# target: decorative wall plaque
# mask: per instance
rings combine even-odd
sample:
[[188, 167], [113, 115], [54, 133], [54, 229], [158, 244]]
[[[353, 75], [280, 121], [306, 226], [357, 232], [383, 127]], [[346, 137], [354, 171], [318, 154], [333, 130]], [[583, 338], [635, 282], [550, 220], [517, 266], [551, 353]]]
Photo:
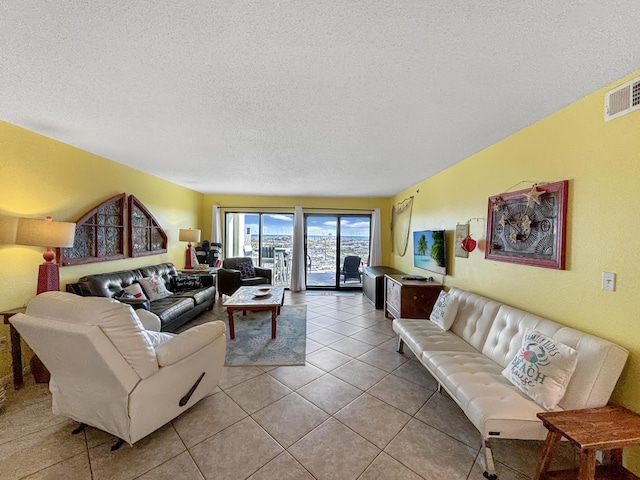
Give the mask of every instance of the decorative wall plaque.
[[531, 189], [512, 192], [490, 197], [488, 201], [487, 244], [484, 258], [506, 262], [558, 269], [565, 269], [566, 226], [568, 187], [568, 180], [558, 182], [538, 185], [534, 185]]

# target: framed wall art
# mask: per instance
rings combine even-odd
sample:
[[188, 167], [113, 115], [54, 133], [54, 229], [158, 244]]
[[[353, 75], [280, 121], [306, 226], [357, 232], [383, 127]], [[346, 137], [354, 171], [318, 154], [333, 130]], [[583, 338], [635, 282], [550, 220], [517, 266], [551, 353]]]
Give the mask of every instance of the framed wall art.
[[556, 269], [565, 269], [566, 225], [568, 189], [568, 180], [553, 183], [535, 184], [529, 189], [492, 196], [488, 200], [486, 259]]

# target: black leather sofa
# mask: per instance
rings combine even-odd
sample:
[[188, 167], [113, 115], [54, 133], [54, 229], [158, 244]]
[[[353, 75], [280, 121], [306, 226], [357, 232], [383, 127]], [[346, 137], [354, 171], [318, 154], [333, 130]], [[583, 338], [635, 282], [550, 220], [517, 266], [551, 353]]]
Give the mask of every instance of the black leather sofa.
[[173, 291], [173, 294], [167, 297], [151, 301], [141, 301], [137, 299], [131, 299], [121, 298], [124, 288], [144, 278], [156, 275], [163, 278], [168, 289], [171, 290], [172, 280], [178, 277], [178, 273], [173, 263], [169, 262], [135, 269], [89, 275], [82, 277], [75, 283], [67, 284], [66, 288], [68, 292], [83, 296], [92, 296], [111, 297], [130, 304], [135, 308], [147, 308], [159, 317], [161, 322], [161, 331], [172, 332], [204, 311], [212, 309], [215, 302], [215, 275], [199, 275], [203, 287], [189, 290]]

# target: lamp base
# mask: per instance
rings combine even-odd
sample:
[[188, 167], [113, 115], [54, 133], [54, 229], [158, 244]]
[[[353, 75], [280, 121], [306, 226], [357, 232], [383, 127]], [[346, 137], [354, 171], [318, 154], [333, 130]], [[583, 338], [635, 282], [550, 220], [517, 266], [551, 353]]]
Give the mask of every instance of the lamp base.
[[43, 263], [39, 265], [37, 292], [39, 294], [48, 291], [60, 291], [59, 272], [59, 265], [56, 263]]
[[185, 269], [193, 269], [199, 265], [199, 263], [196, 256], [195, 251], [192, 247], [188, 247], [186, 251], [185, 265]]

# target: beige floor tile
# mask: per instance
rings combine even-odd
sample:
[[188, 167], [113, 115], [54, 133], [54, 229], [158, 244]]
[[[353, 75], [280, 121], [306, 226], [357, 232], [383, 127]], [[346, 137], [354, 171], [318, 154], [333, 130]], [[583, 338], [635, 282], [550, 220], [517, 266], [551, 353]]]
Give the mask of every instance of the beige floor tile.
[[269, 374], [288, 387], [293, 390], [297, 389], [324, 375], [326, 373], [319, 368], [311, 364], [308, 363], [303, 366], [288, 366], [278, 367], [270, 371]]
[[340, 340], [345, 338], [345, 336], [339, 333], [324, 328], [308, 334], [307, 333], [307, 338], [326, 346], [330, 345]]
[[[83, 480], [91, 480], [92, 477], [89, 460], [87, 453], [85, 451], [75, 456], [53, 465], [33, 474], [23, 478], [26, 480], [58, 480], [62, 479]], [[0, 472], [2, 472], [2, 467], [0, 467]]]
[[468, 419], [457, 404], [447, 396], [435, 392], [430, 398], [424, 406], [416, 413], [415, 417], [423, 422], [460, 441], [473, 448], [477, 448], [482, 445], [482, 437], [480, 433]]
[[355, 359], [333, 370], [331, 374], [364, 391], [371, 387], [388, 375], [388, 373], [382, 370], [363, 362]]
[[327, 374], [300, 388], [296, 391], [305, 398], [329, 414], [333, 414], [362, 394], [362, 391], [331, 375]]
[[[351, 357], [354, 358], [370, 350], [374, 347], [369, 344], [360, 341], [353, 338], [348, 337], [338, 341], [330, 345], [330, 349], [331, 348]], [[351, 325], [351, 327], [360, 328], [355, 326]]]
[[435, 392], [393, 375], [389, 375], [377, 383], [366, 392], [410, 415], [414, 415], [426, 402]]
[[326, 347], [324, 347], [306, 356], [306, 361], [328, 372], [352, 360], [352, 357], [346, 355], [337, 351]]
[[125, 444], [115, 452], [111, 451], [108, 445], [100, 445], [89, 450], [93, 478], [97, 480], [122, 480], [133, 479], [185, 451], [186, 448], [173, 427], [169, 423], [137, 442], [132, 446]]
[[363, 327], [358, 326], [348, 322], [341, 322], [327, 327], [327, 329], [340, 333], [346, 336], [352, 335], [358, 332], [363, 330]]
[[296, 393], [291, 393], [272, 404], [253, 414], [252, 418], [257, 422], [275, 439], [283, 446], [287, 448], [323, 422], [329, 417], [326, 413], [301, 396]]
[[365, 393], [334, 415], [334, 417], [352, 429], [366, 439], [377, 446], [382, 449], [398, 434], [411, 418], [409, 415], [372, 396]]
[[190, 449], [191, 455], [207, 480], [233, 480], [244, 479], [256, 472], [283, 451], [282, 447], [271, 437], [251, 418], [246, 418]]
[[332, 316], [321, 315], [313, 318], [314, 319], [309, 319], [309, 323], [311, 323], [320, 327], [324, 328], [329, 326], [332, 325], [340, 323], [340, 321], [332, 317]]
[[421, 477], [388, 455], [382, 452], [371, 464], [359, 478], [358, 476], [358, 480], [421, 480]]
[[238, 385], [226, 390], [226, 393], [242, 408], [250, 414], [255, 412], [283, 397], [292, 391], [283, 384], [278, 381], [267, 373], [262, 373], [260, 376], [252, 378]]
[[347, 322], [361, 327], [366, 328], [373, 326], [382, 321], [381, 319], [370, 315], [365, 316], [357, 316], [349, 319]]
[[171, 459], [159, 466], [140, 476], [137, 480], [173, 480], [177, 479], [184, 480], [204, 480], [204, 479], [193, 459], [188, 452], [184, 452]]
[[324, 346], [324, 345], [318, 343], [311, 340], [307, 338], [306, 345], [306, 354], [307, 356], [312, 353], [325, 347]]
[[203, 399], [191, 408], [172, 421], [173, 426], [184, 443], [189, 448], [246, 417], [247, 413], [241, 408], [224, 392], [219, 393]]
[[262, 370], [254, 366], [240, 367], [235, 366], [233, 367], [224, 367], [222, 373], [218, 386], [224, 390], [229, 388], [262, 374]]
[[391, 319], [386, 321], [383, 321], [374, 325], [368, 328], [371, 330], [384, 334], [390, 337], [395, 337], [398, 335], [394, 332]]
[[376, 346], [390, 339], [392, 336], [374, 331], [370, 329], [366, 329], [351, 336], [353, 338], [369, 344], [373, 346]]
[[435, 391], [438, 387], [437, 381], [431, 376], [423, 365], [417, 360], [414, 359], [405, 363], [397, 369], [393, 371], [393, 374], [406, 380], [410, 381], [428, 389]]
[[320, 480], [338, 479], [343, 480], [355, 480], [367, 467], [380, 452], [379, 449], [334, 419], [330, 419], [289, 448], [289, 453], [294, 457], [316, 478]]
[[440, 480], [444, 478], [448, 480], [466, 480], [473, 466], [478, 450], [474, 450], [431, 427], [413, 418], [407, 425], [390, 443], [383, 451], [388, 454], [427, 480]]
[[247, 480], [314, 480], [314, 477], [306, 470], [287, 452], [283, 452], [253, 475]]
[[392, 372], [409, 360], [405, 355], [399, 354], [396, 352], [391, 352], [375, 346], [374, 348], [357, 357], [357, 359], [381, 369], [387, 372]]
[[[504, 464], [516, 471], [528, 476], [533, 476], [538, 462], [543, 443], [543, 441], [510, 440], [504, 439], [502, 440], [491, 440], [492, 451], [494, 455], [495, 460]], [[559, 470], [563, 469], [574, 468], [579, 465], [579, 458], [576, 449], [567, 442], [560, 442], [554, 453], [550, 468], [550, 470]]]
[[75, 423], [68, 420], [63, 423], [48, 427], [20, 437], [0, 445], [0, 470], [3, 479], [18, 479], [41, 470], [86, 451], [84, 435], [70, 435]]
[[37, 394], [40, 389], [35, 389], [35, 395], [31, 399], [38, 398], [38, 401], [20, 400], [14, 396], [15, 401], [7, 405], [6, 409], [0, 416], [0, 445], [51, 426], [69, 422], [68, 418], [60, 415], [52, 414], [51, 399], [50, 394], [41, 396]]
[[[499, 480], [531, 480], [532, 477], [518, 472], [499, 462], [495, 462], [496, 473]], [[479, 452], [471, 472], [469, 476], [469, 480], [481, 479], [485, 478], [483, 474], [485, 470], [484, 461], [484, 456], [482, 452]]]

